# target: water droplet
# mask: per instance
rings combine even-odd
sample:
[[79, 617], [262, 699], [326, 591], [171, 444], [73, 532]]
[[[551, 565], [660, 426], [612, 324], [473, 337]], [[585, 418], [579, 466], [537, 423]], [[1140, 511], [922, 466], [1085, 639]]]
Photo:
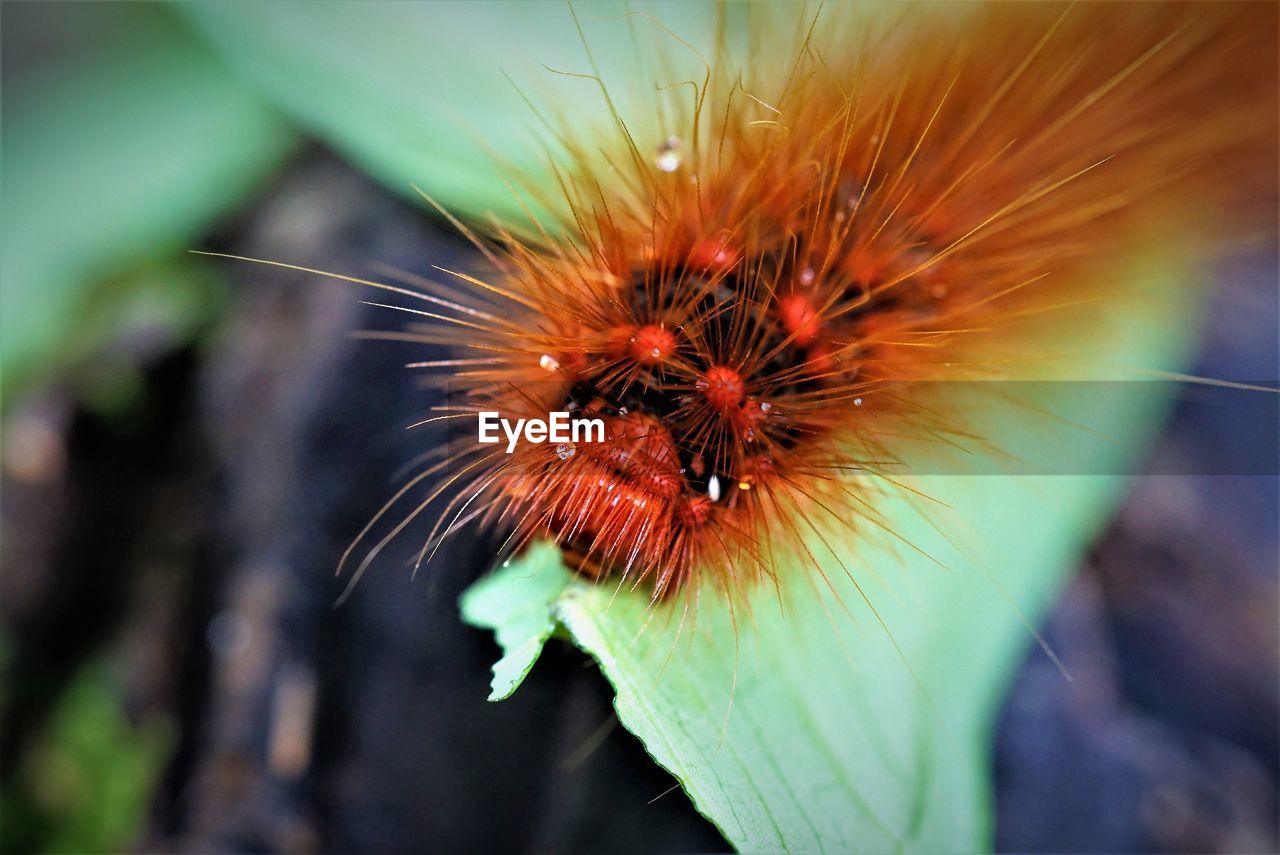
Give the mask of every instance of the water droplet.
[[682, 159], [682, 143], [680, 139], [674, 136], [669, 136], [658, 148], [654, 160], [655, 165], [661, 172], [670, 173], [675, 172], [680, 166]]
[[557, 457], [561, 460], [566, 460], [573, 457], [576, 452], [575, 446], [571, 443], [567, 443], [563, 444], [559, 444], [556, 448]]
[[853, 404], [857, 407], [861, 407], [863, 403], [863, 399], [860, 397], [853, 399]]
[[816, 274], [812, 268], [806, 267], [801, 272], [799, 276], [799, 282], [803, 285], [809, 286], [814, 282]]
[[555, 358], [548, 354], [543, 354], [538, 361], [541, 368], [549, 372], [554, 372], [560, 369], [560, 363]]
[[766, 414], [770, 412], [773, 408], [771, 403], [767, 402], [760, 402], [759, 407], [761, 412]]
[[712, 502], [718, 502], [721, 497], [721, 485], [718, 476], [712, 475], [708, 482], [707, 493]]

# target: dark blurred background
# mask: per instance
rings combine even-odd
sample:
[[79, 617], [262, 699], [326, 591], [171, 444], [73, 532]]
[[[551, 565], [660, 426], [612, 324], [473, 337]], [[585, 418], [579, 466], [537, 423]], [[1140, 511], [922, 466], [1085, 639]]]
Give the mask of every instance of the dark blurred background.
[[[268, 257], [364, 276], [375, 262], [410, 271], [473, 265], [472, 250], [420, 208], [384, 190], [316, 141], [284, 142], [250, 190], [165, 244], [174, 251], [97, 271], [41, 370], [5, 376], [0, 547], [0, 843], [5, 851], [684, 851], [725, 849], [723, 840], [678, 791], [665, 793], [673, 782], [613, 718], [609, 687], [583, 654], [554, 643], [512, 700], [486, 704], [490, 665], [498, 654], [489, 634], [460, 624], [457, 597], [486, 567], [492, 544], [455, 538], [416, 581], [405, 566], [416, 545], [399, 539], [341, 608], [333, 605], [345, 582], [331, 577], [339, 554], [398, 484], [398, 472], [433, 439], [402, 427], [424, 416], [436, 393], [416, 387], [403, 363], [431, 358], [420, 345], [352, 338], [353, 330], [395, 330], [399, 320], [358, 304], [356, 291], [303, 274], [183, 257], [184, 246]], [[1047, 639], [1075, 678], [1068, 683], [1041, 652], [1029, 653], [1005, 704], [996, 739], [997, 846], [1004, 851], [1276, 851], [1280, 699], [1280, 501], [1276, 476], [1151, 475], [1140, 477], [1044, 625]], [[1276, 256], [1269, 248], [1224, 265], [1195, 374], [1254, 382], [1277, 379]], [[106, 37], [91, 17], [11, 3], [3, 7], [4, 140], [9, 145], [13, 94]], [[1178, 409], [1147, 464], [1151, 473], [1199, 469], [1165, 464], [1276, 436], [1279, 427]], [[156, 295], [181, 287], [179, 307]], [[11, 187], [13, 161], [6, 152], [4, 182]], [[5, 313], [16, 297], [5, 281]]]

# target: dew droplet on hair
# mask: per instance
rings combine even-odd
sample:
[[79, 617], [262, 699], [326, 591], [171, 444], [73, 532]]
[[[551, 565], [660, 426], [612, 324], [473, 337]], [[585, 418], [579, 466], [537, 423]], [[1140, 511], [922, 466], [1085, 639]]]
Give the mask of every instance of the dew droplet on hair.
[[663, 143], [659, 145], [654, 160], [655, 166], [664, 173], [673, 173], [680, 167], [682, 160], [682, 142], [678, 137], [669, 136]]

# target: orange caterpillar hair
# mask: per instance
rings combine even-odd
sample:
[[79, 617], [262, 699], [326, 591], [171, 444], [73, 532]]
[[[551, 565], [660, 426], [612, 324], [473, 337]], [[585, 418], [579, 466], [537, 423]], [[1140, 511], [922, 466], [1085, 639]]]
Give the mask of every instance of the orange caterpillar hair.
[[[913, 381], [1006, 376], [999, 365], [959, 368], [973, 348], [998, 339], [1013, 318], [1102, 294], [1122, 255], [1163, 241], [1171, 253], [1229, 223], [1254, 184], [1275, 183], [1266, 145], [1274, 140], [1276, 6], [1000, 4], [992, 7], [900, 7], [900, 21], [877, 29], [851, 7], [832, 7], [800, 27], [789, 60], [772, 62], [763, 43], [749, 73], [740, 73], [723, 47], [699, 86], [671, 87], [663, 138], [638, 139], [621, 120], [603, 136], [556, 132], [571, 157], [558, 173], [562, 198], [537, 197], [542, 207], [565, 212], [560, 223], [528, 234], [502, 228], [479, 244], [494, 268], [459, 285], [423, 284], [436, 324], [420, 330], [423, 340], [454, 345], [451, 417], [495, 410], [511, 420], [561, 410], [605, 421], [606, 442], [502, 446], [468, 444], [429, 470], [466, 489], [444, 504], [424, 551], [458, 525], [475, 520], [508, 527], [513, 550], [534, 539], [552, 538], [581, 573], [647, 587], [655, 601], [698, 581], [729, 595], [774, 576], [773, 550], [795, 547], [822, 521], [879, 525], [873, 503], [841, 472], [875, 467], [895, 454], [891, 423], [921, 432], [960, 430], [913, 404]], [[446, 493], [441, 486], [415, 514]]]

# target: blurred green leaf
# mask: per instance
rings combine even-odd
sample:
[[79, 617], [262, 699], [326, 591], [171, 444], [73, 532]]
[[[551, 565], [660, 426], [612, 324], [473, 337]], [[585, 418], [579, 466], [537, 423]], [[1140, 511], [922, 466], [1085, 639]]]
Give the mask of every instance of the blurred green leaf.
[[125, 265], [188, 249], [213, 220], [229, 211], [270, 174], [290, 149], [294, 138], [273, 112], [221, 65], [205, 47], [168, 19], [164, 7], [117, 5], [104, 14], [125, 16], [129, 26], [111, 29], [115, 40], [62, 57], [55, 65], [4, 79], [4, 142], [0, 168], [4, 189], [0, 215], [3, 250], [0, 262], [0, 378], [8, 401], [22, 387], [47, 377], [63, 366], [66, 350], [85, 351], [94, 319], [86, 316], [90, 292]]
[[20, 766], [0, 796], [0, 843], [6, 852], [34, 851], [76, 853], [120, 851], [128, 847], [142, 831], [152, 790], [172, 744], [170, 728], [159, 719], [136, 725], [126, 720], [120, 688], [102, 665], [88, 665], [77, 674], [61, 696], [40, 738], [24, 755]]
[[100, 414], [124, 417], [140, 402], [145, 386], [144, 375], [147, 361], [160, 354], [200, 337], [218, 317], [228, 297], [224, 270], [203, 258], [184, 253], [132, 265], [96, 284], [83, 299], [76, 336], [65, 341], [59, 355], [64, 363], [75, 368], [67, 383], [83, 403]]
[[[473, 215], [489, 211], [517, 217], [522, 213], [502, 179], [516, 177], [536, 183], [548, 180], [545, 153], [538, 141], [537, 116], [520, 92], [536, 105], [571, 104], [576, 129], [603, 127], [612, 120], [595, 82], [553, 72], [589, 73], [592, 69], [567, 4], [559, 0], [442, 0], [427, 3], [375, 2], [231, 2], [186, 4], [182, 7], [204, 34], [293, 116], [395, 190], [407, 193], [415, 182], [455, 211]], [[651, 75], [635, 73], [642, 65], [632, 41], [633, 26], [649, 37], [660, 32], [649, 18], [626, 16], [635, 5], [609, 1], [579, 4], [576, 10], [600, 71], [622, 113], [638, 123], [655, 110], [630, 108], [655, 98]], [[710, 32], [715, 6], [707, 3], [644, 3], [642, 9], [696, 44]], [[662, 78], [676, 82], [701, 77], [700, 60], [669, 38], [670, 57], [664, 58]], [[656, 147], [667, 135], [662, 129], [632, 126], [632, 134]]]
[[[494, 697], [506, 696], [556, 622], [596, 659], [616, 690], [617, 715], [736, 848], [746, 851], [974, 852], [991, 847], [990, 731], [1011, 672], [1033, 639], [1027, 623], [1042, 613], [1108, 512], [1124, 483], [1117, 475], [942, 475], [912, 477], [909, 484], [946, 505], [928, 504], [901, 492], [876, 498], [876, 506], [908, 546], [865, 527], [807, 543], [830, 587], [820, 581], [804, 555], [781, 556], [782, 602], [773, 590], [761, 590], [734, 613], [707, 592], [684, 619], [682, 605], [648, 610], [643, 594], [590, 583], [562, 568], [557, 548], [542, 544], [471, 589], [463, 598], [463, 614], [470, 623], [495, 629], [507, 655], [495, 670]], [[1140, 271], [1148, 298], [1115, 301], [1096, 330], [1071, 330], [1070, 344], [1099, 364], [1177, 367], [1187, 355], [1192, 308], [1163, 270]], [[1168, 401], [1155, 383], [1130, 383], [1131, 394], [1112, 397], [1091, 422], [1106, 429], [1113, 442], [1089, 444], [1094, 471], [1118, 472], [1146, 446]], [[1075, 395], [1077, 383], [1027, 384], [1050, 405], [1056, 393]], [[559, 590], [542, 625], [528, 611]]]

